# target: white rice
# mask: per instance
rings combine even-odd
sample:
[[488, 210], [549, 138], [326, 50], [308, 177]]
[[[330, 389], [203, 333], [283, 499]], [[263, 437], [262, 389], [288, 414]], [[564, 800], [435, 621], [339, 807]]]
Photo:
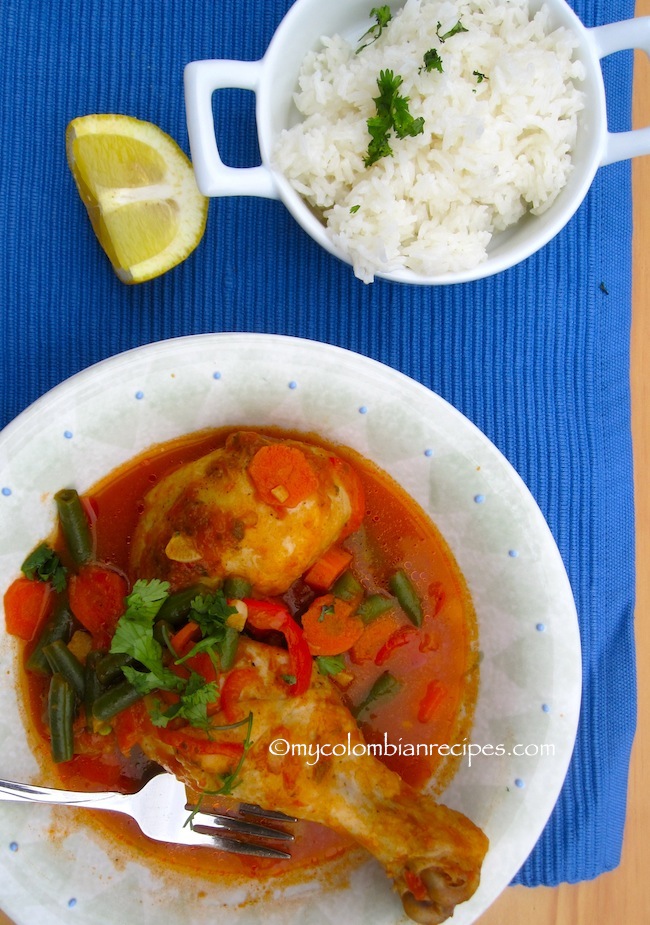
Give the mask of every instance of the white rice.
[[[547, 7], [530, 18], [527, 0], [407, 0], [375, 42], [356, 54], [359, 41], [351, 43], [337, 35], [322, 39], [322, 49], [305, 56], [294, 101], [304, 120], [282, 133], [274, 152], [274, 162], [301, 195], [322, 215], [335, 244], [350, 256], [357, 277], [369, 283], [377, 272], [386, 274], [404, 268], [427, 276], [473, 268], [487, 259], [486, 248], [493, 234], [518, 221], [527, 210], [539, 214], [549, 207], [567, 181], [583, 94], [574, 84], [585, 76], [581, 63], [572, 61], [577, 38], [563, 27], [550, 33]], [[400, 139], [391, 133], [392, 156], [383, 157], [370, 167], [363, 166], [370, 139], [366, 119], [376, 114], [377, 78], [387, 68], [404, 78], [398, 93], [408, 97], [412, 118], [424, 117], [424, 134]], [[442, 59], [443, 72], [421, 70], [425, 52], [434, 47]], [[443, 35], [459, 21], [466, 29], [440, 43], [436, 29]]]

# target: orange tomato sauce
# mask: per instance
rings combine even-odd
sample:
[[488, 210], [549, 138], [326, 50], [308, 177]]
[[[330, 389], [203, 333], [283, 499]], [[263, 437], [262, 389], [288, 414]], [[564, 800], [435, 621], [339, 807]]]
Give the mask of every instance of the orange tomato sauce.
[[[400, 684], [396, 693], [376, 701], [363, 715], [360, 724], [366, 741], [383, 746], [383, 762], [417, 788], [428, 785], [438, 793], [453, 775], [459, 759], [441, 757], [436, 746], [458, 744], [469, 734], [478, 681], [475, 616], [466, 584], [446, 543], [427, 515], [388, 475], [350, 449], [328, 445], [314, 435], [265, 428], [259, 430], [268, 436], [301, 440], [323, 446], [352, 463], [361, 478], [365, 494], [365, 517], [361, 528], [342, 544], [354, 556], [350, 567], [367, 592], [387, 593], [389, 577], [398, 569], [406, 570], [424, 606], [422, 627], [415, 627], [398, 607], [380, 620], [400, 631], [405, 643], [376, 660], [381, 646], [358, 646], [346, 658], [347, 682], [341, 696], [352, 707], [362, 701], [379, 674], [388, 670]], [[197, 433], [150, 449], [108, 475], [86, 495], [96, 515], [96, 558], [129, 573], [129, 545], [148, 490], [168, 472], [219, 447], [236, 427]], [[155, 844], [141, 836], [135, 824], [115, 814], [94, 814], [92, 823], [153, 860], [213, 879], [231, 876], [269, 877], [321, 866], [326, 859], [340, 857], [353, 846], [349, 838], [312, 823], [297, 823], [291, 861], [267, 861], [188, 848]], [[55, 768], [63, 787], [82, 790], [114, 789], [135, 790], [152, 769], [145, 760], [127, 761], [109, 748], [102, 757], [79, 755]], [[45, 743], [44, 707], [48, 680], [25, 671], [25, 687], [35, 733]]]

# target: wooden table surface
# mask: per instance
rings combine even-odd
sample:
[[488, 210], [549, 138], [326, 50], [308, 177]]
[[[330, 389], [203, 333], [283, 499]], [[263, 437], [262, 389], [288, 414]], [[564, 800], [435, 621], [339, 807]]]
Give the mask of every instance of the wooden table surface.
[[[621, 864], [618, 868], [591, 881], [551, 888], [509, 887], [479, 920], [477, 925], [589, 925], [602, 922], [611, 925], [647, 925], [650, 921], [650, 891], [646, 893], [650, 869], [650, 802], [646, 785], [650, 777], [650, 619], [645, 618], [650, 608], [650, 568], [643, 567], [650, 562], [650, 480], [644, 476], [650, 469], [650, 305], [650, 156], [635, 159], [633, 163], [634, 215], [634, 272], [631, 376], [633, 432], [636, 479], [635, 493], [637, 552], [636, 629], [638, 686], [638, 727], [632, 755], [626, 827]], [[650, 125], [650, 64], [644, 53], [635, 54], [634, 126]], [[637, 0], [637, 16], [650, 15], [650, 0]], [[0, 925], [13, 925], [12, 921], [0, 911]]]

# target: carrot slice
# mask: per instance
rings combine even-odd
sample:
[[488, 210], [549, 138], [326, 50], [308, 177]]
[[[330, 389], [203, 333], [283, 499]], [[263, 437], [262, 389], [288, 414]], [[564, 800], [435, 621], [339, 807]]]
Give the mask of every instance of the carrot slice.
[[332, 546], [306, 571], [303, 577], [306, 583], [316, 591], [328, 591], [334, 583], [346, 570], [352, 559], [352, 554], [340, 547]]
[[194, 621], [190, 620], [170, 638], [170, 645], [178, 657], [183, 657], [201, 637], [201, 630], [199, 625]]
[[4, 605], [6, 629], [9, 634], [16, 636], [26, 641], [33, 639], [43, 622], [49, 614], [54, 598], [51, 587], [48, 583], [32, 580], [25, 577], [20, 577], [11, 584], [4, 595]]
[[365, 627], [362, 620], [353, 613], [350, 604], [329, 594], [317, 597], [302, 618], [303, 634], [312, 655], [328, 656], [337, 655], [349, 650], [363, 634]]
[[398, 628], [402, 625], [401, 620], [394, 612], [386, 612], [367, 624], [360, 638], [353, 646], [350, 653], [352, 661], [356, 664], [361, 664], [365, 662], [374, 660], [381, 648]]
[[307, 457], [299, 448], [282, 444], [269, 444], [259, 449], [248, 466], [248, 473], [262, 501], [272, 506], [290, 508], [294, 507], [316, 491], [318, 486], [318, 478]]

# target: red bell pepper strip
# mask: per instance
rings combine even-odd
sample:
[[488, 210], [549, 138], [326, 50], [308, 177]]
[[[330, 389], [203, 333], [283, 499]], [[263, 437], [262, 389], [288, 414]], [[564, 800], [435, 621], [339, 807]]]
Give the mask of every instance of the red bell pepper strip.
[[417, 630], [412, 626], [405, 625], [396, 630], [380, 648], [375, 658], [375, 664], [382, 665], [386, 662], [394, 650], [408, 643], [413, 635]]
[[258, 675], [254, 668], [236, 668], [229, 671], [225, 678], [220, 697], [220, 707], [227, 721], [232, 723], [240, 719], [236, 709], [242, 692], [248, 683], [252, 684], [257, 680]]
[[428, 723], [432, 719], [443, 700], [445, 695], [445, 688], [438, 680], [431, 680], [428, 684], [424, 695], [420, 701], [418, 708], [418, 721], [422, 723]]
[[301, 628], [292, 617], [287, 608], [274, 602], [249, 598], [244, 598], [248, 611], [247, 621], [257, 630], [275, 630], [280, 632], [284, 635], [287, 645], [291, 667], [291, 673], [296, 680], [289, 689], [293, 695], [299, 695], [305, 693], [309, 687], [312, 672], [313, 662], [311, 654]]

